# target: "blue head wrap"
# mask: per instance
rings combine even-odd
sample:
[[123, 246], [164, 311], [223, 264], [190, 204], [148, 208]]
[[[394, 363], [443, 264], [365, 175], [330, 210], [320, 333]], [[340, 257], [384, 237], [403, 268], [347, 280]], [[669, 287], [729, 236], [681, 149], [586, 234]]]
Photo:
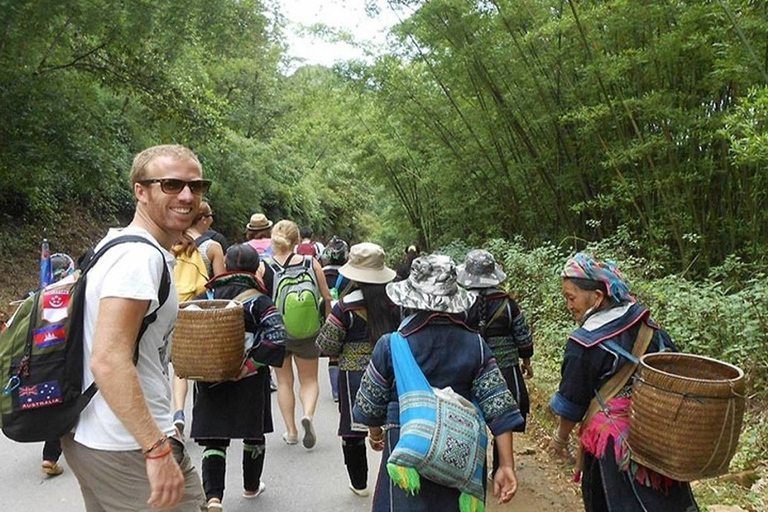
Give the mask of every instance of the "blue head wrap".
[[605, 283], [607, 291], [608, 297], [615, 302], [619, 303], [632, 300], [626, 281], [614, 262], [610, 261], [600, 261], [585, 253], [578, 253], [567, 262], [561, 276], [567, 278], [578, 278], [601, 282]]

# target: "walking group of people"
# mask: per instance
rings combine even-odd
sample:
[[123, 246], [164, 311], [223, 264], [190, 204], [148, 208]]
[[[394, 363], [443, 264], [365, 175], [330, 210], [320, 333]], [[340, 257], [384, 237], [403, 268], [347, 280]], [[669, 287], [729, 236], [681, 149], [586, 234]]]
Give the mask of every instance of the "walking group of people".
[[[227, 451], [232, 439], [242, 439], [243, 498], [256, 498], [266, 489], [262, 477], [266, 451], [265, 434], [274, 430], [270, 396], [270, 367], [276, 372], [278, 405], [285, 425], [282, 441], [312, 449], [318, 439], [313, 424], [318, 398], [318, 358], [328, 356], [339, 415], [338, 434], [352, 493], [369, 496], [367, 446], [382, 453], [372, 504], [373, 511], [471, 510], [471, 495], [483, 502], [485, 486], [503, 504], [512, 499], [518, 488], [513, 449], [513, 432], [524, 432], [530, 407], [525, 379], [533, 376], [533, 336], [520, 306], [501, 286], [507, 276], [488, 251], [474, 249], [458, 267], [448, 256], [407, 251], [408, 264], [396, 271], [388, 266], [384, 248], [368, 241], [350, 246], [335, 236], [325, 248], [288, 219], [273, 223], [263, 214], [253, 214], [246, 226], [246, 242], [228, 247], [210, 233], [213, 211], [202, 199], [210, 185], [195, 154], [180, 145], [150, 147], [135, 157], [130, 176], [136, 203], [134, 219], [126, 228], [110, 230], [100, 245], [121, 234], [137, 234], [160, 248], [164, 257], [148, 244], [124, 243], [108, 252], [89, 273], [86, 290], [84, 388], [95, 381], [100, 391], [83, 412], [74, 431], [62, 438], [63, 453], [78, 479], [87, 511], [171, 509], [181, 511], [222, 509]], [[611, 339], [630, 352], [642, 325], [654, 331], [648, 351], [675, 349], [666, 332], [650, 320], [648, 310], [633, 301], [623, 277], [613, 265], [579, 253], [563, 267], [563, 292], [568, 309], [579, 326], [567, 339], [560, 386], [550, 405], [560, 419], [550, 447], [557, 456], [570, 457], [569, 433], [580, 423], [582, 486], [587, 511], [628, 510], [698, 511], [688, 484], [663, 478], [639, 479], [636, 464], [628, 468], [625, 459], [626, 422], [602, 431], [595, 422], [625, 406], [629, 385], [594, 415], [588, 411], [596, 393], [627, 361], [603, 342]], [[158, 295], [164, 266], [172, 267], [185, 237], [202, 256], [208, 280], [196, 299], [235, 299], [244, 305], [246, 359], [237, 378], [227, 382], [194, 384], [193, 413], [189, 436], [203, 447], [200, 477], [184, 446], [186, 382], [169, 378], [169, 342], [180, 301], [173, 293], [161, 306]], [[414, 403], [402, 374], [404, 355], [431, 388], [449, 392], [478, 416], [483, 427], [464, 432], [470, 444], [485, 438], [487, 426], [493, 437], [493, 464], [455, 486], [404, 465], [403, 452], [424, 444], [417, 425], [430, 425], [437, 437], [445, 424], [424, 402]], [[289, 313], [282, 287], [286, 275], [312, 277], [313, 296], [321, 299], [315, 329], [306, 328]], [[464, 438], [448, 440], [444, 460], [458, 470], [467, 465]], [[138, 340], [138, 359], [133, 358], [142, 318], [155, 311], [157, 317]], [[298, 378], [301, 416], [295, 414], [294, 378]]]

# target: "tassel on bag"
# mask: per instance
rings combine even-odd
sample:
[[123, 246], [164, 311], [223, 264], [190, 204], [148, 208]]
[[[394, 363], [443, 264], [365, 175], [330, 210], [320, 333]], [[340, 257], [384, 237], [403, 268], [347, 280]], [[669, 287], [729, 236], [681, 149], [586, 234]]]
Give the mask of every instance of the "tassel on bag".
[[469, 494], [462, 492], [459, 499], [459, 504], [460, 512], [485, 512], [485, 506], [484, 502], [473, 496]]
[[392, 463], [387, 463], [387, 470], [392, 482], [413, 496], [420, 491], [420, 477], [416, 469], [397, 465]]

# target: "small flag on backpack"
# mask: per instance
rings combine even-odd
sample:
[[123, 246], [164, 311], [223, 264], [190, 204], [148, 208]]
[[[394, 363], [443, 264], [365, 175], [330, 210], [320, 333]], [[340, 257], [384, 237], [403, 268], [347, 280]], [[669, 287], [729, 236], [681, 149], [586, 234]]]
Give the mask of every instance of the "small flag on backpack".
[[41, 289], [47, 286], [53, 282], [53, 277], [51, 257], [50, 248], [48, 239], [43, 239], [41, 250], [40, 269], [40, 287]]

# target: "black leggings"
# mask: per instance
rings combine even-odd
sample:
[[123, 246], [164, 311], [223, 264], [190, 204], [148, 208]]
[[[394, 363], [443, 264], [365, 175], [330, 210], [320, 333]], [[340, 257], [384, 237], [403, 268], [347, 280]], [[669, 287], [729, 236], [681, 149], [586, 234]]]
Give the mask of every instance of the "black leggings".
[[[197, 442], [204, 447], [202, 465], [202, 478], [206, 499], [217, 498], [222, 501], [225, 487], [226, 459], [226, 451], [229, 445], [230, 441], [226, 439], [206, 439]], [[245, 439], [243, 443], [242, 466], [244, 491], [254, 492], [259, 489], [260, 481], [263, 470], [265, 453], [265, 440]]]

